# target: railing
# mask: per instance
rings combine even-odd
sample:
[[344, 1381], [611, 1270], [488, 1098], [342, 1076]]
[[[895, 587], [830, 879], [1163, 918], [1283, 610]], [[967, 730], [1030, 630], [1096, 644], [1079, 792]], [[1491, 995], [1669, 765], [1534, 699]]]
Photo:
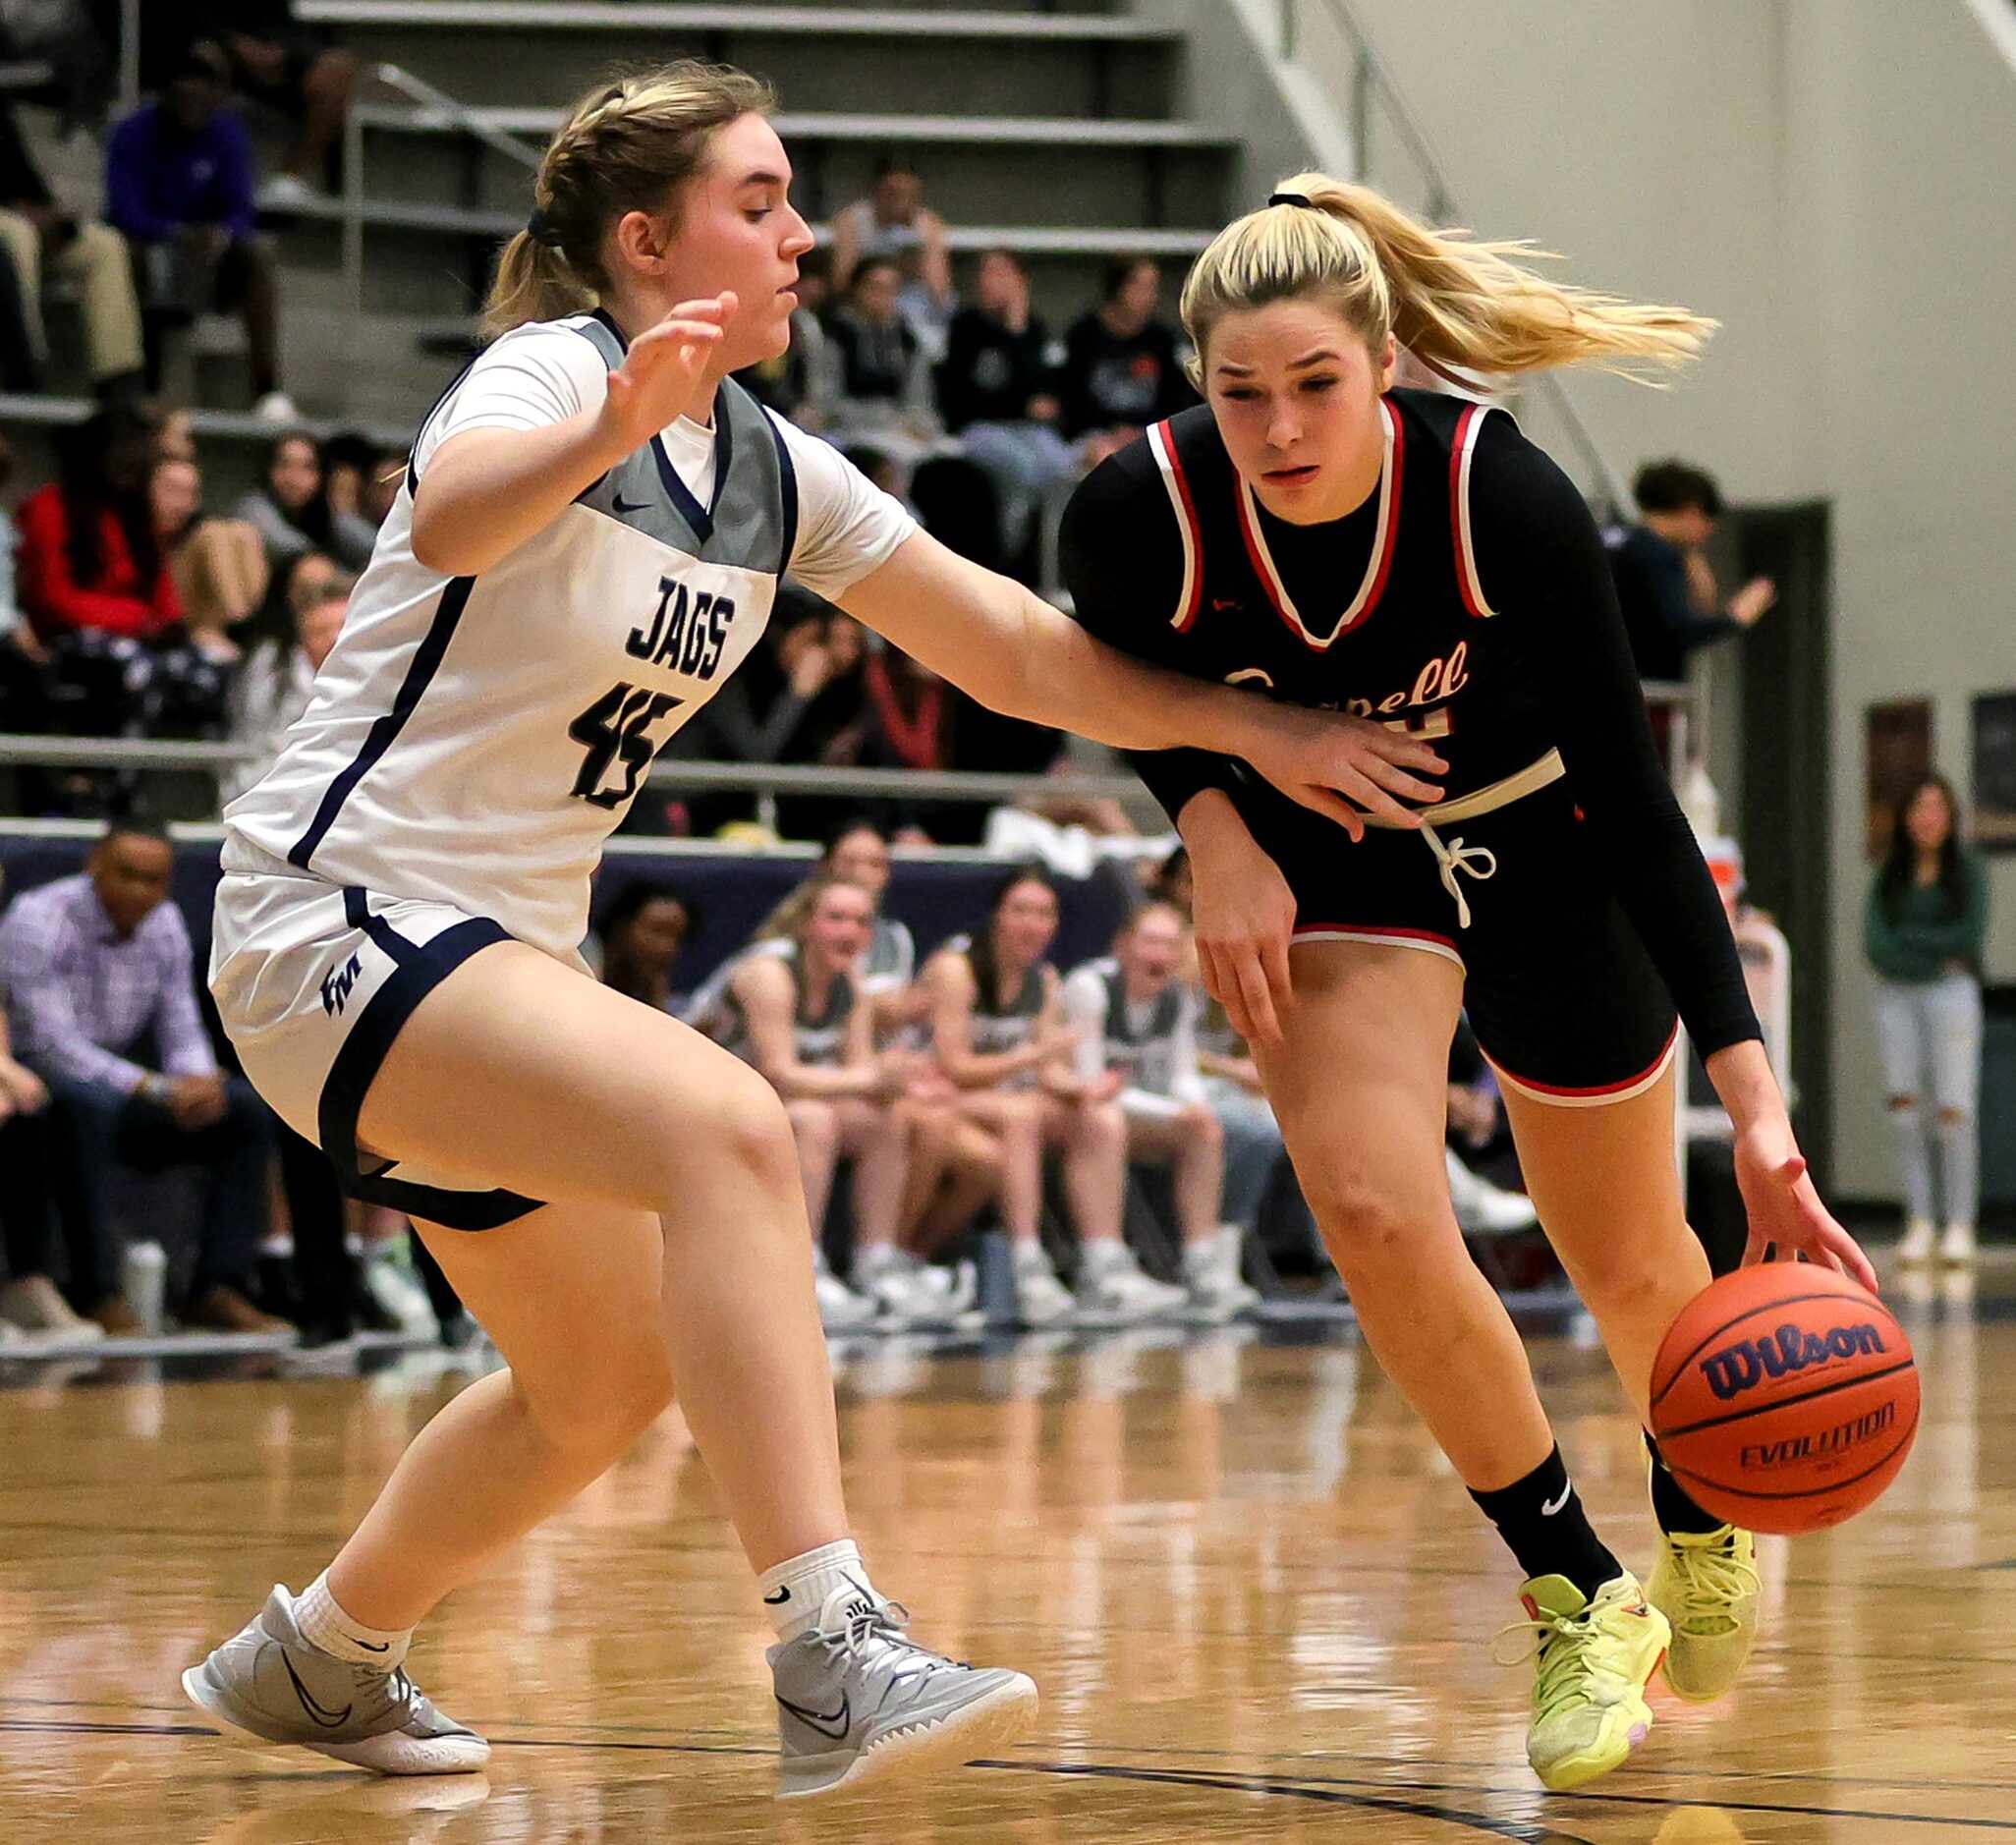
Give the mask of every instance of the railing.
[[[367, 66], [361, 74], [363, 79], [399, 94], [530, 172], [536, 171], [541, 155], [523, 140], [486, 124], [474, 109], [397, 65], [388, 62]], [[340, 228], [342, 269], [351, 308], [361, 312], [364, 305], [364, 123], [361, 110], [353, 106], [346, 116], [344, 131], [344, 183]]]
[[[752, 792], [766, 806], [779, 796], [895, 798], [992, 805], [1024, 801], [1125, 800], [1140, 796], [1142, 787], [1133, 775], [1051, 775], [944, 770], [878, 769], [817, 765], [755, 763], [660, 757], [644, 778], [653, 786], [672, 789]], [[37, 766], [107, 770], [205, 773], [218, 778], [268, 754], [255, 746], [228, 743], [108, 738], [76, 738], [0, 733], [0, 766]], [[1646, 684], [1647, 703], [1670, 711], [1670, 766], [1676, 770], [1686, 762], [1693, 691], [1683, 684]]]
[[[1354, 177], [1372, 182], [1380, 163], [1376, 139], [1381, 122], [1389, 129], [1412, 172], [1404, 175], [1413, 185], [1401, 187], [1382, 171], [1376, 176], [1383, 189], [1402, 193], [1437, 225], [1469, 222], [1427, 135], [1408, 106], [1347, 0], [1278, 0], [1278, 55], [1285, 64], [1304, 64], [1313, 53], [1327, 63], [1333, 55], [1347, 62], [1351, 73], [1350, 126]], [[1624, 480], [1607, 460], [1553, 373], [1536, 374], [1526, 386], [1545, 400], [1589, 474], [1614, 512], [1630, 504]]]
[[[1140, 783], [1131, 775], [1037, 775], [930, 770], [842, 768], [819, 765], [758, 764], [660, 757], [645, 779], [653, 786], [670, 789], [751, 792], [758, 797], [758, 819], [774, 827], [776, 797], [803, 795], [871, 799], [888, 797], [995, 806], [1025, 801], [1126, 800], [1141, 795]], [[216, 779], [268, 754], [254, 747], [225, 743], [49, 737], [0, 733], [0, 765], [59, 767], [138, 772], [207, 773]]]

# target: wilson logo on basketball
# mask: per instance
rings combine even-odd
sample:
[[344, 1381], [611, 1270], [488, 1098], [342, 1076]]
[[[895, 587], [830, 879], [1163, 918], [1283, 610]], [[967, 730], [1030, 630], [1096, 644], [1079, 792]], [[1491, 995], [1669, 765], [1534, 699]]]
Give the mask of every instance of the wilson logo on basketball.
[[1897, 1417], [1896, 1403], [1888, 1402], [1856, 1418], [1820, 1431], [1747, 1445], [1741, 1449], [1740, 1466], [1746, 1471], [1780, 1468], [1855, 1449], [1874, 1435], [1894, 1425]]
[[1742, 1340], [1701, 1361], [1702, 1373], [1717, 1400], [1727, 1401], [1758, 1385], [1764, 1378], [1794, 1374], [1834, 1360], [1887, 1352], [1881, 1335], [1873, 1323], [1834, 1327], [1824, 1335], [1782, 1324], [1773, 1335], [1755, 1340]]

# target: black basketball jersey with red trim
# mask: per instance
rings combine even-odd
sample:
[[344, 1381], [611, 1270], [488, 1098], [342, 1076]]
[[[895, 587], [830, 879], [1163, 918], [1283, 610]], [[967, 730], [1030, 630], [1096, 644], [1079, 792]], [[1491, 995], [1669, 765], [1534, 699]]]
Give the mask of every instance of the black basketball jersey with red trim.
[[[1140, 659], [1310, 706], [1345, 710], [1422, 737], [1446, 760], [1445, 802], [1492, 785], [1558, 749], [1588, 844], [1704, 1050], [1760, 1034], [1718, 897], [1654, 749], [1600, 536], [1575, 486], [1504, 412], [1439, 393], [1394, 390], [1379, 402], [1385, 454], [1375, 491], [1345, 519], [1298, 528], [1268, 514], [1233, 466], [1206, 406], [1158, 423], [1081, 483], [1063, 522], [1062, 563], [1078, 620], [1097, 637]], [[1336, 837], [1310, 829], [1313, 815], [1232, 759], [1186, 749], [1131, 758], [1173, 818], [1201, 788], [1222, 788], [1263, 845]]]
[[[1140, 444], [1106, 464], [1137, 489], [1149, 483], [1166, 507], [1157, 540], [1121, 544], [1137, 609], [1122, 645], [1186, 671], [1297, 702], [1373, 718], [1432, 743], [1450, 764], [1444, 798], [1456, 798], [1524, 767], [1552, 746], [1542, 705], [1527, 662], [1484, 597], [1466, 507], [1469, 468], [1486, 421], [1510, 419], [1483, 405], [1431, 393], [1397, 391], [1380, 402], [1385, 453], [1378, 485], [1362, 509], [1331, 525], [1298, 528], [1268, 514], [1232, 465], [1206, 407], [1153, 425]], [[1148, 616], [1167, 592], [1163, 635], [1149, 636]], [[1104, 635], [1094, 591], [1087, 624]], [[1167, 568], [1172, 535], [1180, 575]], [[1112, 533], [1085, 534], [1104, 548]]]

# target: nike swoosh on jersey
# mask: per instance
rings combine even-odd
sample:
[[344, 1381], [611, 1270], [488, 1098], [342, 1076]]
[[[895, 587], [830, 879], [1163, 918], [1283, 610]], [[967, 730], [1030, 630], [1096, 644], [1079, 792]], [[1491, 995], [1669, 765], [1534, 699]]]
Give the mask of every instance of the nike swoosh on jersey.
[[613, 510], [620, 515], [640, 512], [647, 509], [649, 502], [629, 503], [625, 501], [620, 494], [612, 496]]
[[842, 1701], [837, 1712], [826, 1714], [817, 1713], [797, 1705], [778, 1696], [777, 1701], [781, 1707], [819, 1733], [837, 1741], [845, 1738], [851, 1721], [851, 1703], [849, 1695], [843, 1691]]
[[282, 1662], [307, 1714], [319, 1726], [330, 1729], [339, 1728], [350, 1719], [355, 1705], [347, 1705], [340, 1713], [333, 1713], [319, 1704], [307, 1689], [283, 1649]]

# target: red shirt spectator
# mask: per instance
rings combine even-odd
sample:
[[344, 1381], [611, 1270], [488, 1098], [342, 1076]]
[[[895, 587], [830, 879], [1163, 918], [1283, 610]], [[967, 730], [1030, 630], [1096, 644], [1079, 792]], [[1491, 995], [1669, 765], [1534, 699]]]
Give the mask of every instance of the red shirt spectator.
[[155, 530], [146, 486], [159, 454], [160, 423], [138, 406], [108, 405], [58, 438], [58, 479], [24, 500], [16, 516], [20, 533], [18, 587], [21, 609], [43, 642], [84, 630], [147, 640], [183, 621], [183, 606]]
[[[17, 514], [20, 541], [18, 584], [21, 606], [39, 639], [46, 642], [71, 629], [93, 629], [146, 640], [183, 620], [182, 606], [168, 563], [149, 545], [151, 577], [137, 557], [123, 521], [109, 505], [95, 508], [96, 545], [81, 545], [62, 487], [50, 482], [24, 501]], [[80, 569], [95, 550], [96, 569]]]

